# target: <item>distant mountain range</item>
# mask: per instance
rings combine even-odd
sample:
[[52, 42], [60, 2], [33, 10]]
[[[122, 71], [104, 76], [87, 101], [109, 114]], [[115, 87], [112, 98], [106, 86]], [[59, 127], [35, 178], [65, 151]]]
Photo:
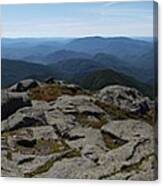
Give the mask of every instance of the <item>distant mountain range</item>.
[[[51, 75], [57, 78], [76, 83], [84, 82], [83, 78], [87, 79], [90, 77], [89, 81], [92, 87], [95, 84], [91, 82], [92, 77], [95, 77], [94, 73], [99, 75], [99, 73], [105, 74], [107, 78], [105, 70], [111, 70], [116, 73], [118, 73], [135, 81], [144, 84], [152, 85], [154, 77], [154, 65], [157, 60], [157, 55], [153, 52], [157, 51], [157, 42], [148, 39], [138, 38], [134, 39], [125, 37], [115, 37], [111, 38], [95, 37], [86, 37], [84, 38], [69, 39], [43, 38], [37, 39], [33, 38], [13, 39], [2, 39], [2, 86], [7, 86], [20, 79], [32, 76], [38, 78], [46, 77]], [[112, 83], [107, 80], [106, 83]]]
[[33, 64], [21, 61], [2, 59], [2, 88], [8, 87], [17, 82], [21, 80], [30, 78], [40, 80], [44, 80], [49, 77], [53, 77], [59, 79], [72, 83], [78, 84], [82, 87], [86, 89], [93, 90], [97, 90], [109, 85], [117, 84], [121, 85], [125, 85], [131, 87], [135, 87], [145, 95], [153, 98], [154, 95], [152, 86], [150, 86], [122, 73], [109, 69], [102, 68], [99, 64], [92, 60], [84, 59], [71, 59], [67, 61], [61, 61], [58, 66], [55, 64], [47, 66], [38, 64]]
[[111, 85], [115, 85], [115, 84], [119, 85], [123, 85], [136, 88], [137, 89], [146, 95], [150, 97], [153, 97], [154, 95], [153, 87], [151, 84], [150, 86], [135, 79], [130, 76], [124, 75], [126, 74], [119, 73], [113, 70], [107, 69], [105, 70], [101, 70], [95, 71], [84, 77], [80, 79], [79, 85], [84, 88], [86, 89], [95, 90], [93, 91], [98, 90], [106, 86]]
[[91, 58], [91, 55], [88, 54], [83, 52], [77, 52], [69, 50], [59, 50], [57, 51], [56, 51], [47, 55], [44, 60], [45, 60], [47, 64], [51, 64], [56, 63], [63, 60], [66, 60], [74, 58], [88, 58], [88, 59]]
[[1, 64], [2, 73], [1, 74], [1, 84], [2, 88], [10, 86], [15, 83], [23, 79], [31, 78], [43, 80], [44, 79], [51, 75], [49, 70], [48, 67], [44, 66], [45, 65], [26, 63], [28, 62], [14, 60], [2, 59]]
[[[115, 37], [111, 38], [95, 37], [84, 37], [86, 38], [68, 39], [53, 39], [48, 38], [40, 39], [31, 39], [33, 38], [25, 39], [2, 39], [2, 58], [22, 60], [32, 63], [45, 64], [50, 64], [57, 63], [64, 60], [73, 59], [83, 58], [92, 59], [99, 62], [101, 64], [105, 63], [110, 68], [127, 74], [143, 82], [148, 82], [152, 78], [154, 78], [153, 68], [154, 68], [154, 44], [151, 39], [150, 42], [146, 40], [151, 38], [138, 38], [134, 39], [125, 37]], [[111, 61], [109, 56], [111, 56]], [[139, 71], [139, 76], [137, 75]]]

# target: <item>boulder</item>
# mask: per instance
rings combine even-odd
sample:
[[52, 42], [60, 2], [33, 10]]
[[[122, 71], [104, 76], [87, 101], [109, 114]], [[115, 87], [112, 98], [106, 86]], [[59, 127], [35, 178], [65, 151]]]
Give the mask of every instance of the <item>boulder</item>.
[[55, 110], [46, 111], [45, 113], [45, 117], [48, 124], [49, 125], [53, 126], [60, 137], [61, 136], [66, 136], [70, 129], [74, 128], [74, 127], [79, 124], [76, 121], [76, 120], [75, 116], [71, 114], [66, 114], [68, 115], [63, 114], [60, 110], [54, 109]]
[[148, 123], [138, 120], [129, 119], [127, 120], [121, 120], [111, 121], [107, 124], [102, 127], [101, 130], [102, 132], [109, 133], [115, 136], [124, 140], [129, 141], [136, 139], [149, 139], [153, 138], [154, 134], [153, 127], [148, 124]]
[[32, 107], [30, 108], [24, 108], [20, 109], [15, 113], [10, 116], [5, 120], [2, 121], [1, 130], [3, 132], [10, 131], [22, 128], [27, 127], [39, 126], [46, 125], [46, 121], [45, 119], [44, 112], [43, 112], [36, 110], [32, 109]]
[[[154, 130], [152, 126], [143, 120], [129, 118], [120, 120], [112, 120], [112, 112], [108, 113], [106, 108], [102, 105], [112, 106], [113, 105], [132, 113], [144, 114], [149, 109], [150, 105], [150, 101], [142, 96], [139, 92], [134, 89], [118, 86], [110, 86], [101, 90], [95, 95], [90, 95], [82, 94], [73, 96], [67, 95], [62, 95], [54, 101], [49, 102], [34, 100], [30, 101], [26, 92], [9, 92], [9, 90], [2, 90], [2, 116], [3, 120], [1, 129], [2, 133], [1, 139], [2, 143], [2, 176], [40, 177], [52, 178], [101, 179], [148, 180], [153, 180], [156, 178], [157, 162], [157, 152], [155, 152], [155, 147]], [[73, 85], [69, 85], [68, 88], [73, 89], [78, 89]], [[104, 102], [106, 104], [97, 104]]]
[[100, 130], [89, 127], [91, 128], [88, 128], [77, 127], [68, 132], [67, 139], [66, 141], [68, 145], [72, 148], [80, 149], [84, 149], [86, 145], [95, 146], [102, 151], [107, 151], [105, 144], [103, 140], [103, 137], [100, 131]]
[[101, 108], [94, 104], [94, 99], [93, 97], [80, 95], [74, 96], [69, 96], [65, 95], [58, 98], [55, 103], [54, 108], [58, 108], [59, 109], [63, 111], [61, 112], [68, 114], [66, 113], [70, 113], [74, 114], [76, 113], [83, 114], [87, 114], [94, 115], [105, 114], [105, 113]]
[[44, 111], [49, 110], [51, 109], [50, 104], [49, 106], [48, 102], [40, 100], [33, 100], [31, 101], [32, 103], [32, 108], [34, 108], [36, 110], [40, 110]]
[[24, 176], [17, 166], [15, 162], [10, 160], [6, 157], [5, 151], [2, 151], [1, 154], [1, 160], [3, 163], [1, 165], [1, 176], [4, 177], [22, 177]]
[[80, 157], [76, 157], [74, 158], [66, 158], [60, 161], [56, 161], [53, 165], [47, 172], [40, 174], [39, 174], [34, 177], [44, 178], [48, 178], [46, 177], [53, 178], [60, 178], [64, 179], [69, 178], [67, 179], [72, 179], [77, 178], [75, 179], [80, 179], [81, 176], [88, 168], [96, 166], [94, 165], [96, 164], [87, 159], [84, 159]]
[[2, 120], [6, 119], [8, 117], [12, 114], [16, 112], [19, 109], [23, 107], [31, 106], [31, 102], [27, 94], [25, 93], [17, 93], [9, 92], [6, 90], [2, 90], [1, 95], [2, 99], [1, 108], [1, 116]]
[[16, 92], [24, 92], [32, 88], [34, 88], [38, 86], [40, 86], [40, 82], [36, 81], [38, 80], [30, 79], [25, 79], [27, 80], [23, 80], [17, 83], [9, 88], [9, 91]]
[[47, 78], [44, 82], [44, 83], [49, 84], [53, 84], [61, 86], [64, 86], [65, 84], [65, 82], [61, 80], [57, 80], [53, 77], [51, 77]]
[[97, 93], [97, 98], [101, 101], [118, 107], [132, 113], [137, 114], [143, 114], [149, 111], [150, 104], [150, 100], [142, 95], [139, 91], [134, 88], [125, 87], [125, 86], [114, 85], [112, 86], [108, 86], [104, 88]]

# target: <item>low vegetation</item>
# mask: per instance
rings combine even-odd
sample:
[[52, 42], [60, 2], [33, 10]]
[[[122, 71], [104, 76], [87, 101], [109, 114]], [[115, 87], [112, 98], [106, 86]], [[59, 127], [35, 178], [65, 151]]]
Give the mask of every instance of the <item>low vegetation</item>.
[[56, 140], [58, 141], [51, 139], [47, 140], [43, 139], [39, 139], [35, 142], [37, 143], [32, 147], [31, 148], [27, 147], [22, 145], [24, 144], [17, 144], [17, 149], [23, 154], [27, 154], [42, 155], [46, 155], [55, 153], [59, 153], [64, 151], [68, 149], [67, 145], [64, 145], [66, 144], [61, 142], [63, 141]]
[[34, 177], [35, 175], [43, 173], [48, 171], [53, 165], [55, 161], [56, 160], [51, 159], [49, 160], [44, 164], [38, 167], [34, 170], [32, 172], [26, 173], [23, 175], [26, 177]]
[[77, 117], [78, 122], [84, 127], [88, 127], [97, 128], [99, 129], [100, 128], [107, 123], [107, 119], [105, 115], [101, 114], [95, 116], [86, 114], [78, 114]]
[[67, 95], [73, 95], [71, 96], [75, 95], [82, 94], [84, 93], [80, 90], [74, 87], [75, 88], [70, 88], [65, 86], [55, 85], [57, 84], [54, 84], [50, 85], [46, 85], [41, 87], [37, 87], [30, 90], [29, 95], [31, 99], [36, 100], [43, 100], [48, 102], [56, 100], [58, 97], [66, 94]]
[[95, 103], [109, 114], [112, 120], [121, 120], [130, 118], [135, 119], [141, 120], [146, 122], [152, 125], [154, 125], [155, 121], [154, 123], [155, 116], [156, 112], [155, 114], [155, 110], [156, 109], [152, 108], [147, 112], [143, 115], [135, 114], [130, 113], [123, 109], [121, 109], [118, 107], [111, 104], [105, 103], [98, 100]]

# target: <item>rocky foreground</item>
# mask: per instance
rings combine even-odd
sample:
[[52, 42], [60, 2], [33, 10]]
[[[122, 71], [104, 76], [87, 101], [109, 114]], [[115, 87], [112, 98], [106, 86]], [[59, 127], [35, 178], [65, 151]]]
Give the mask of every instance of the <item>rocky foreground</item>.
[[1, 132], [2, 150], [1, 154], [2, 158], [2, 176], [21, 177], [43, 177], [60, 178], [93, 179], [111, 179], [134, 180], [153, 180], [157, 178], [157, 163], [156, 140], [154, 137], [155, 127], [155, 111], [153, 102], [148, 99], [135, 89], [116, 85], [106, 87], [99, 91], [93, 93], [82, 89], [78, 86], [65, 84], [62, 82], [51, 79], [44, 82], [40, 82], [31, 79], [20, 82], [7, 89], [2, 90], [2, 121]]

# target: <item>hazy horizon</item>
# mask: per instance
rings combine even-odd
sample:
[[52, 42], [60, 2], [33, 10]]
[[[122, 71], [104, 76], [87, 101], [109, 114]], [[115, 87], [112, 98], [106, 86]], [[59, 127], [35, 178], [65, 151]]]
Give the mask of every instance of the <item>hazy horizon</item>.
[[142, 2], [106, 2], [84, 3], [53, 3], [41, 4], [7, 5], [3, 5], [1, 9], [2, 9], [2, 38], [69, 38], [92, 37], [96, 36], [105, 37], [153, 37], [153, 1], [144, 1]]
[[0, 38], [4, 39], [76, 39], [80, 38], [78, 39], [83, 38], [106, 38], [104, 39], [111, 38], [132, 38], [130, 39], [137, 38], [151, 38], [152, 40], [153, 36], [125, 36], [121, 35], [117, 36], [119, 35], [115, 36], [105, 36], [93, 35], [91, 36], [82, 36], [78, 37], [80, 36], [76, 37], [75, 36], [73, 37], [64, 37], [50, 36], [46, 37], [46, 36], [41, 37], [37, 36], [39, 37], [35, 36], [27, 36], [25, 37], [23, 36], [18, 37], [6, 36]]

